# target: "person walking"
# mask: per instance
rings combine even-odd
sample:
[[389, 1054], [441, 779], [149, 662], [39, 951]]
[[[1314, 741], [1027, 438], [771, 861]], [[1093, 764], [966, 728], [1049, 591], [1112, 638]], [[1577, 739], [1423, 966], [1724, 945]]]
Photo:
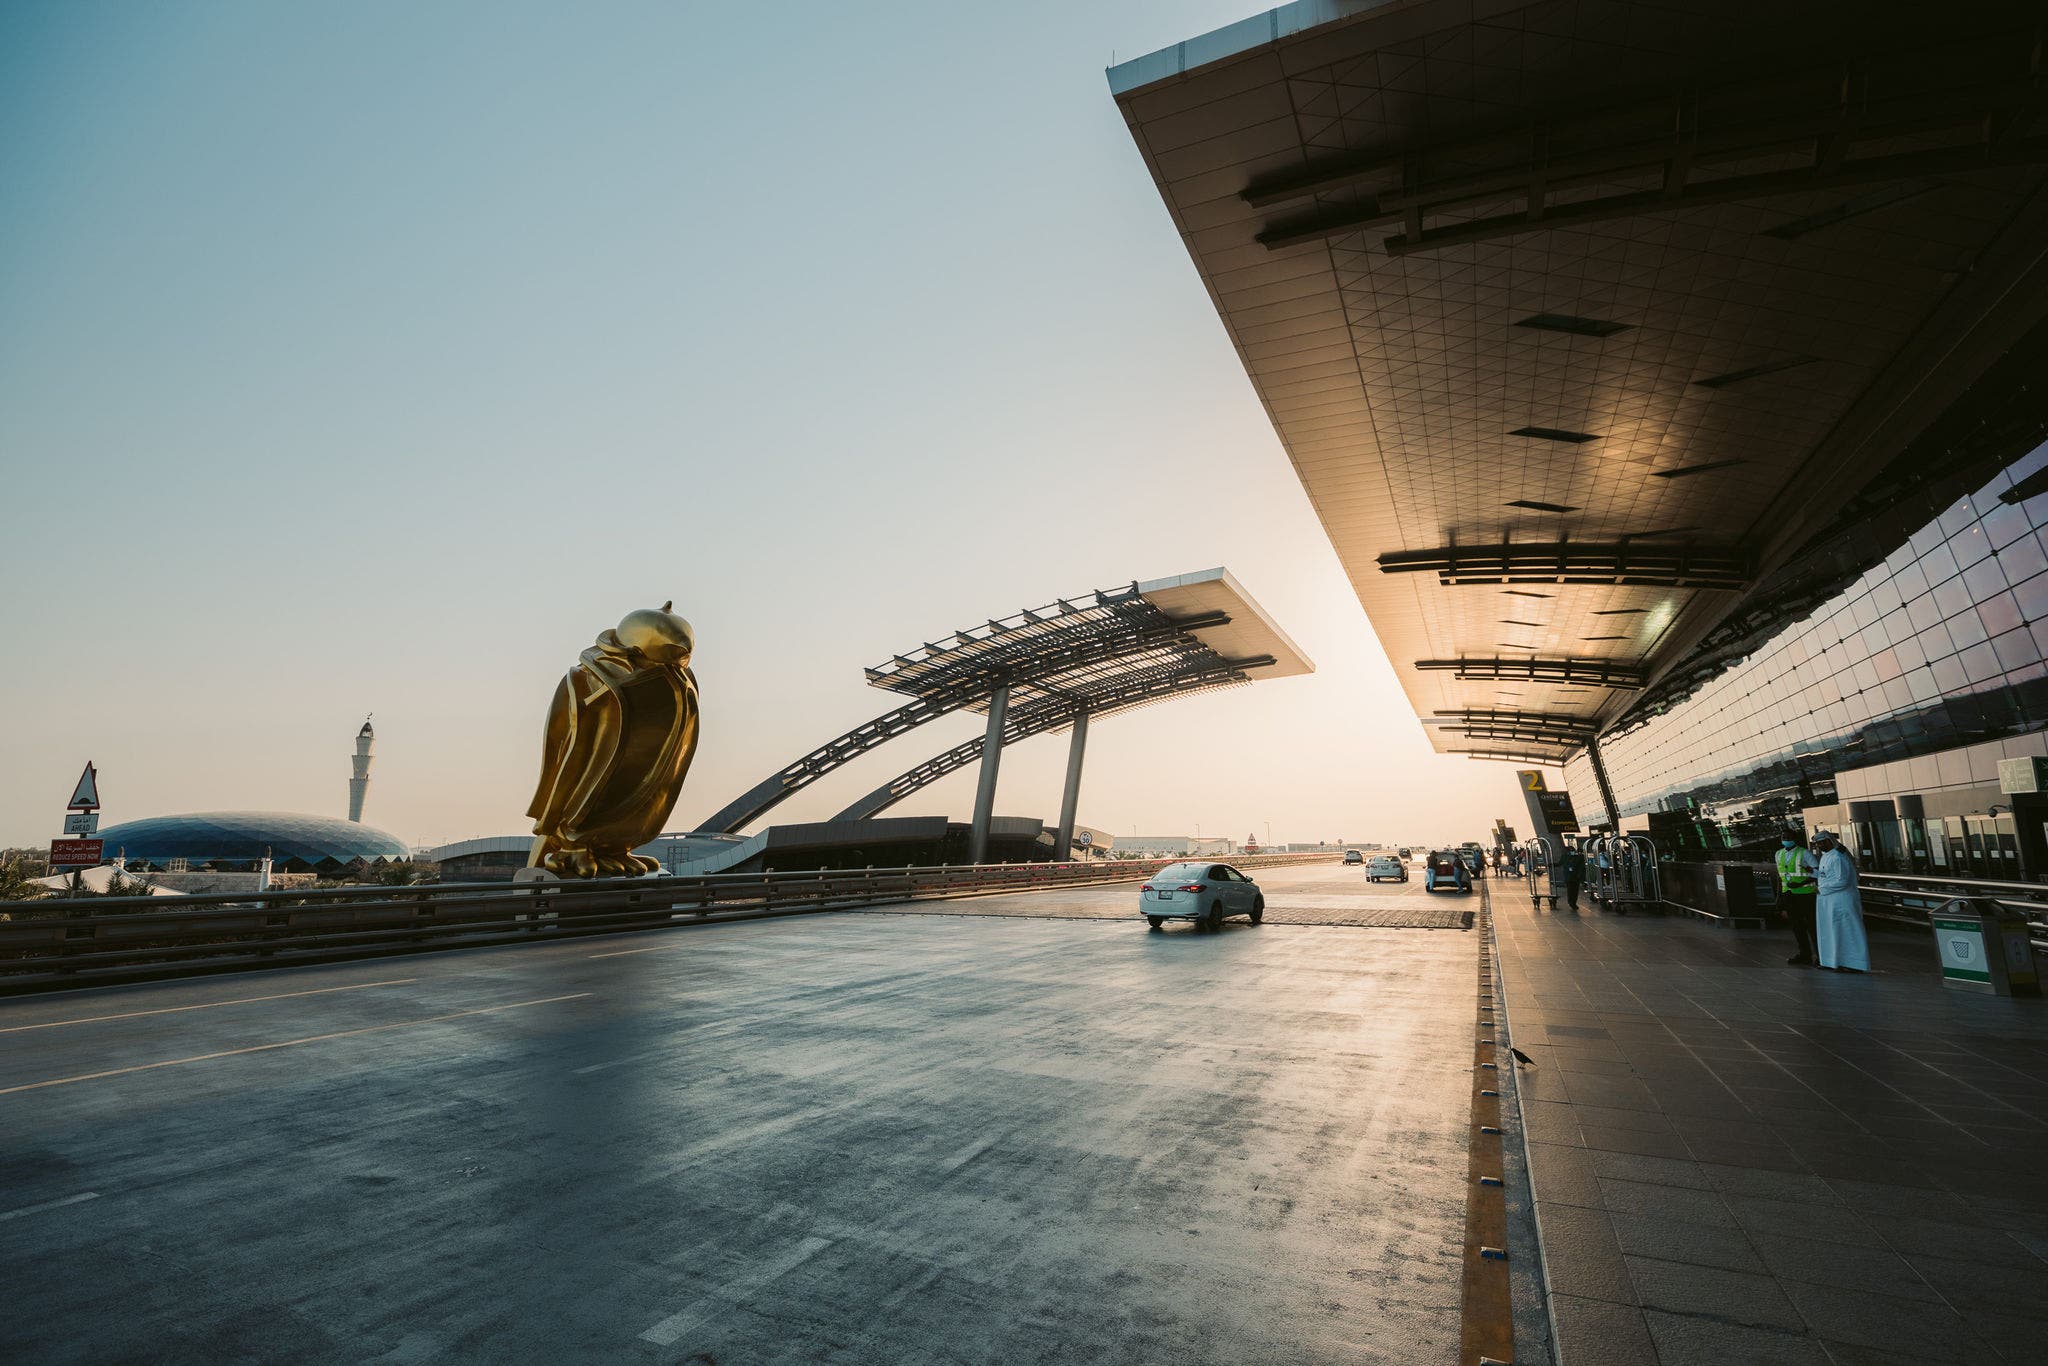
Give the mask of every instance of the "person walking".
[[1566, 899], [1571, 909], [1576, 912], [1579, 908], [1579, 896], [1585, 874], [1585, 855], [1575, 846], [1567, 845], [1559, 860], [1556, 875], [1561, 882]]
[[1823, 831], [1814, 843], [1820, 855], [1817, 873], [1816, 944], [1819, 965], [1836, 971], [1869, 972], [1867, 939], [1861, 916], [1861, 906], [1855, 866], [1834, 835]]
[[1816, 939], [1816, 889], [1819, 861], [1811, 851], [1801, 847], [1796, 839], [1789, 835], [1782, 838], [1775, 860], [1781, 891], [1781, 901], [1795, 937], [1798, 952], [1786, 962], [1791, 965], [1810, 966], [1817, 964]]

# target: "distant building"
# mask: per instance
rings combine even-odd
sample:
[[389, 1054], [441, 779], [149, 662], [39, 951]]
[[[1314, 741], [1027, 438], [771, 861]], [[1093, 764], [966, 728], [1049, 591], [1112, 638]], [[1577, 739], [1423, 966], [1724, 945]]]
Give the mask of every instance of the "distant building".
[[315, 873], [330, 877], [359, 872], [390, 862], [409, 860], [412, 852], [397, 837], [371, 826], [334, 817], [285, 812], [235, 811], [167, 815], [126, 822], [99, 831], [108, 861], [122, 860], [131, 871], [167, 870], [176, 862], [189, 872], [255, 872], [263, 859], [269, 857], [275, 872]]
[[[510, 834], [457, 841], [434, 847], [423, 856], [437, 864], [441, 882], [508, 881], [529, 863], [534, 837], [530, 834]], [[656, 859], [665, 870], [672, 872], [742, 842], [742, 836], [713, 834], [664, 834], [633, 852]]]
[[1140, 857], [1172, 857], [1190, 855], [1221, 857], [1237, 852], [1237, 846], [1231, 838], [1222, 836], [1210, 837], [1189, 835], [1163, 836], [1117, 836], [1114, 848], [1117, 856]]
[[62, 892], [72, 888], [74, 875], [87, 891], [106, 895], [117, 876], [133, 888], [133, 895], [174, 896], [185, 894], [179, 890], [163, 885], [159, 879], [131, 873], [110, 864], [79, 870], [75, 873], [67, 872], [29, 880], [35, 884], [54, 892]]
[[356, 738], [352, 764], [353, 772], [349, 784], [349, 821], [361, 822], [369, 784], [369, 773], [375, 736], [370, 721], [367, 717]]

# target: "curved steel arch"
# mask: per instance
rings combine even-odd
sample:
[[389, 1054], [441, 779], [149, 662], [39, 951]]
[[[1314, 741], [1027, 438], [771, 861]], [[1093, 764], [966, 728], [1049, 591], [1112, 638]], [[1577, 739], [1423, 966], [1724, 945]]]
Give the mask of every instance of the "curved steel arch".
[[[934, 645], [867, 672], [874, 685], [914, 692], [913, 700], [835, 738], [774, 773], [706, 819], [698, 829], [733, 834], [803, 788], [890, 739], [954, 711], [985, 705], [996, 688], [1007, 686], [1033, 694], [1018, 712], [1035, 711], [1064, 696], [1091, 698], [1137, 669], [1196, 662], [1208, 667], [1225, 661], [1190, 632], [1231, 623], [1230, 614], [1218, 610], [1175, 619], [1149, 603], [1132, 588], [1096, 594], [1094, 604], [1065, 603], [955, 635], [967, 657], [961, 667], [942, 671], [929, 666], [948, 652]], [[1238, 667], [1256, 667], [1258, 662], [1244, 661]]]
[[[1005, 724], [1001, 742], [1004, 747], [1037, 734], [1064, 729], [1084, 713], [1094, 719], [1143, 706], [1182, 693], [1248, 684], [1244, 670], [1269, 661], [1264, 657], [1255, 660], [1235, 661], [1199, 669], [1139, 679], [1083, 704], [1039, 706], [1018, 711]], [[924, 761], [869, 793], [836, 814], [835, 820], [864, 819], [875, 815], [943, 777], [977, 762], [985, 749], [986, 736], [977, 736]]]

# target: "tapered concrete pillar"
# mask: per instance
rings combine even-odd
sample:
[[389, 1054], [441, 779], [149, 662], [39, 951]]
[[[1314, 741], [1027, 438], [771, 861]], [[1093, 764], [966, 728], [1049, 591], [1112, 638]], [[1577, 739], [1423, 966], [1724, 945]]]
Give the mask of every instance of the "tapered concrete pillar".
[[978, 865], [987, 861], [989, 835], [997, 784], [1008, 698], [1008, 686], [996, 688], [990, 699], [987, 728], [980, 760], [979, 782], [972, 820], [970, 844], [970, 862]]
[[1055, 859], [1061, 861], [1070, 859], [1088, 727], [1088, 713], [1084, 710], [1077, 714], [1072, 727], [1069, 756], [1054, 850]]
[[1597, 739], [1589, 739], [1586, 744], [1585, 751], [1595, 778], [1601, 801], [1606, 813], [1607, 821], [1616, 832], [1620, 832], [1620, 815]]

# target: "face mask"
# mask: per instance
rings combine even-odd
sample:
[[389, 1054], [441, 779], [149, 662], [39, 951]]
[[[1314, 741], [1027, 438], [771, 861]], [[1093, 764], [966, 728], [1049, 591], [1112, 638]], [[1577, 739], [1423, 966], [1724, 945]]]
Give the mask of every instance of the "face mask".
[[1795, 847], [1795, 842], [1790, 839], [1785, 839], [1781, 841], [1782, 847], [1789, 850]]

